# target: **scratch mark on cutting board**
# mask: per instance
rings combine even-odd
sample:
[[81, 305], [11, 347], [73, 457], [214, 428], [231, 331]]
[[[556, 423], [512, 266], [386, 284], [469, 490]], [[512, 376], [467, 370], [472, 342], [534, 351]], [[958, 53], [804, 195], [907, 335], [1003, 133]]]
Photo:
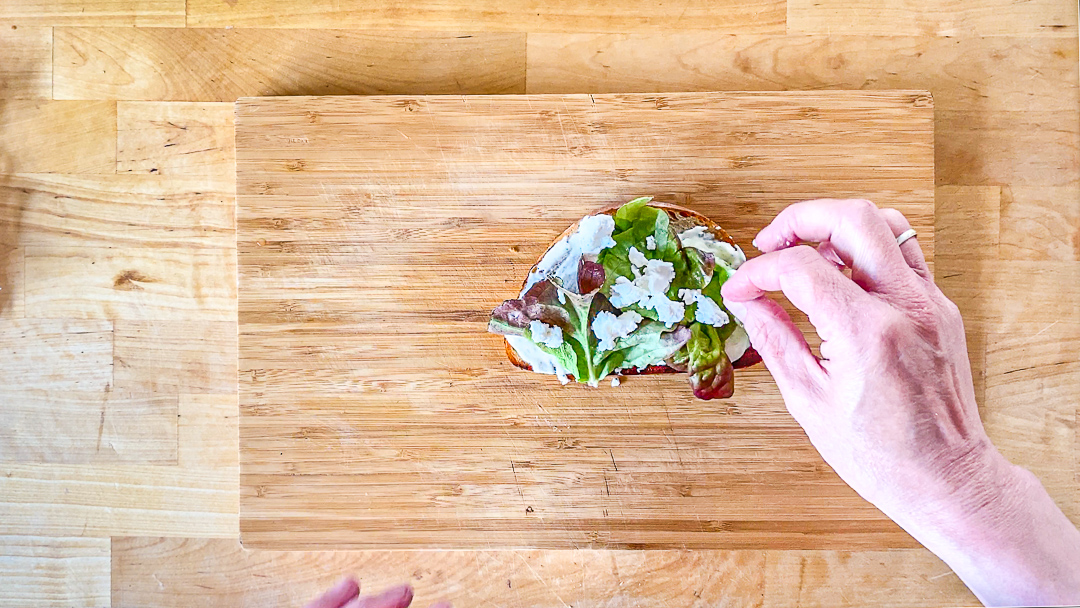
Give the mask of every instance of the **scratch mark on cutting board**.
[[538, 573], [519, 552], [515, 552], [515, 556], [519, 558], [525, 566], [532, 574], [536, 580], [544, 585], [565, 608], [570, 608], [568, 604], [563, 599], [559, 594], [555, 587], [542, 577]]
[[106, 416], [106, 410], [104, 404], [102, 407], [99, 424], [99, 427], [97, 435], [97, 441], [95, 451], [100, 451], [103, 433], [103, 429]]

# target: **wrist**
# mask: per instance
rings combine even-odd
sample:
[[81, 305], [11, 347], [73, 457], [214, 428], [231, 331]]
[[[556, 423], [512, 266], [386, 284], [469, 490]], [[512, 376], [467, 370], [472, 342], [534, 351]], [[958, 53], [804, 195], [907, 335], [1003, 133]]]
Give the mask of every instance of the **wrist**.
[[984, 535], [994, 536], [996, 530], [1015, 516], [1022, 491], [1028, 484], [1022, 483], [1022, 474], [1028, 473], [1012, 464], [986, 439], [977, 442], [967, 450], [926, 476], [918, 491], [914, 493], [906, 504], [893, 509], [896, 513], [886, 513], [925, 545], [922, 537], [930, 538], [956, 536], [969, 539]]
[[1080, 574], [1071, 564], [1080, 563], [1080, 533], [1062, 513], [1033, 474], [1009, 462], [987, 440], [988, 450], [957, 463], [946, 478], [948, 491], [935, 495], [894, 520], [949, 565], [985, 604], [1027, 604], [1031, 605], [1074, 603], [1080, 600]]

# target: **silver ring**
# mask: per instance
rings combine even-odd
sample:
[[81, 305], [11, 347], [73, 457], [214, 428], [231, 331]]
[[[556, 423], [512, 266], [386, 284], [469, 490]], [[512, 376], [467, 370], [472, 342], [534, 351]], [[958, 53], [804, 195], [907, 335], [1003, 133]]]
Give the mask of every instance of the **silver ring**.
[[898, 246], [901, 245], [908, 240], [916, 236], [916, 231], [913, 229], [908, 229], [896, 237], [897, 242]]

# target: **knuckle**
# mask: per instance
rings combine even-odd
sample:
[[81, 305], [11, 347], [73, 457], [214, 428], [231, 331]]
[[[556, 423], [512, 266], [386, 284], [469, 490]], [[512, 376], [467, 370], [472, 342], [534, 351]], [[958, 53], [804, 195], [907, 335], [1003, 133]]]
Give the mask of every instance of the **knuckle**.
[[876, 214], [878, 211], [876, 204], [869, 200], [865, 199], [851, 199], [848, 203], [851, 210], [859, 214], [872, 213]]
[[881, 208], [880, 212], [888, 222], [898, 225], [906, 224], [907, 222], [906, 218], [903, 213], [894, 208]]

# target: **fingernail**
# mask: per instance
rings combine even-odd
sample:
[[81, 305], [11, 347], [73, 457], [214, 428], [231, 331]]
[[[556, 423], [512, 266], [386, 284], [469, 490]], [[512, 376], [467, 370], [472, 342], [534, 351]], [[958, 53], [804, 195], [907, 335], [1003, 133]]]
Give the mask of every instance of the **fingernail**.
[[751, 244], [760, 251], [760, 247], [758, 244], [758, 240], [756, 236], [754, 239], [753, 239]]
[[723, 302], [725, 307], [740, 323], [744, 322], [746, 314], [746, 308], [742, 302], [729, 301], [725, 299]]

